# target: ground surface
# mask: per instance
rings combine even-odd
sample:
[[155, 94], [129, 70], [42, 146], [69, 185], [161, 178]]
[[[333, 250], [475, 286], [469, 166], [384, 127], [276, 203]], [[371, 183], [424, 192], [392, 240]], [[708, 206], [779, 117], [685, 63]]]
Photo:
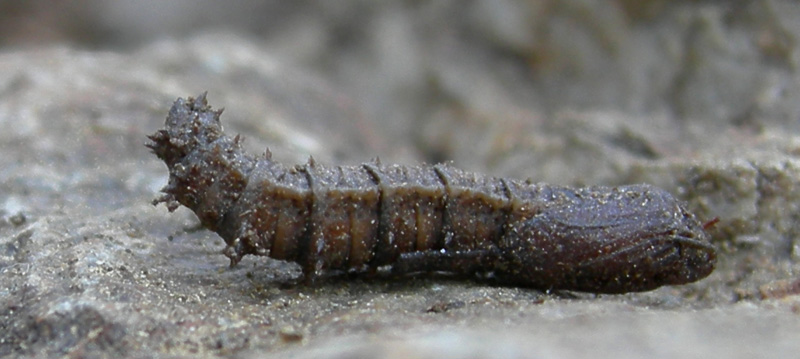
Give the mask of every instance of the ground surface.
[[[416, 4], [347, 7], [327, 17], [306, 12], [305, 26], [244, 36], [218, 29], [174, 39], [151, 39], [126, 49], [88, 50], [80, 43], [5, 48], [0, 57], [0, 311], [0, 356], [139, 357], [384, 357], [388, 358], [697, 357], [790, 357], [800, 351], [800, 101], [798, 4], [764, 0], [733, 7], [703, 2], [618, 2], [614, 8], [563, 0], [531, 5], [515, 2], [473, 2], [463, 7], [444, 1], [433, 7]], [[549, 293], [427, 276], [405, 280], [336, 278], [314, 287], [292, 286], [300, 271], [295, 265], [250, 256], [232, 270], [220, 252], [224, 243], [213, 233], [200, 229], [194, 215], [184, 208], [172, 213], [149, 204], [167, 179], [166, 167], [144, 148], [145, 136], [160, 128], [173, 100], [206, 91], [213, 106], [224, 107], [225, 131], [245, 134], [247, 148], [256, 153], [267, 147], [284, 163], [302, 163], [311, 155], [321, 163], [356, 164], [379, 156], [383, 162], [418, 163], [451, 160], [455, 166], [484, 173], [573, 185], [647, 182], [663, 187], [686, 201], [699, 218], [721, 220], [710, 231], [718, 251], [718, 268], [709, 278], [693, 284], [628, 295]], [[284, 27], [305, 12], [286, 10]]]

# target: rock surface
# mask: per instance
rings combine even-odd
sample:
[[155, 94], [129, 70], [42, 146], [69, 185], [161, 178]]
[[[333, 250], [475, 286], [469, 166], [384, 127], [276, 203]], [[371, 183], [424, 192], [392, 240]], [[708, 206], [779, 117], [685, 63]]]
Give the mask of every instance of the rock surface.
[[[57, 357], [383, 357], [387, 358], [570, 357], [789, 357], [800, 350], [800, 149], [796, 34], [800, 6], [773, 0], [728, 7], [711, 2], [620, 1], [610, 9], [589, 2], [556, 1], [534, 4], [476, 1], [452, 14], [452, 22], [439, 22], [458, 5], [443, 1], [433, 9], [403, 3], [359, 9], [371, 18], [364, 31], [344, 20], [349, 7], [323, 24], [349, 34], [357, 50], [334, 49], [323, 63], [310, 64], [302, 57], [329, 47], [321, 39], [299, 50], [282, 42], [280, 33], [261, 42], [217, 31], [180, 40], [156, 40], [129, 50], [95, 51], [60, 45], [6, 51], [0, 55], [0, 290], [0, 356]], [[172, 100], [208, 91], [211, 104], [227, 108], [223, 117], [228, 132], [245, 134], [248, 149], [258, 153], [268, 146], [283, 163], [302, 163], [311, 155], [319, 162], [353, 164], [379, 156], [383, 162], [413, 163], [452, 160], [456, 166], [499, 176], [525, 177], [562, 184], [609, 184], [645, 182], [661, 186], [687, 201], [700, 218], [720, 220], [710, 231], [719, 250], [718, 270], [699, 283], [636, 294], [603, 296], [490, 286], [427, 275], [406, 280], [335, 278], [313, 287], [291, 285], [300, 273], [295, 265], [250, 256], [232, 270], [220, 252], [224, 244], [215, 234], [198, 228], [195, 216], [185, 208], [172, 213], [149, 204], [167, 179], [166, 169], [143, 145], [146, 136], [161, 127]], [[385, 49], [388, 37], [401, 45]]]

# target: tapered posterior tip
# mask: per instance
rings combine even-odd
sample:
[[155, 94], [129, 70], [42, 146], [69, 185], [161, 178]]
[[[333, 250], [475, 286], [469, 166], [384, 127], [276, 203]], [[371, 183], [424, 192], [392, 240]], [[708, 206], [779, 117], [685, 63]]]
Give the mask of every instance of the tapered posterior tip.
[[701, 224], [681, 203], [667, 192], [651, 186], [638, 185], [618, 187], [596, 187], [588, 189], [560, 189], [564, 202], [544, 209], [533, 216], [509, 225], [504, 243], [512, 267], [510, 279], [518, 283], [540, 287], [606, 293], [619, 293], [651, 290], [661, 286], [686, 284], [705, 278], [714, 270], [716, 259], [715, 250]]

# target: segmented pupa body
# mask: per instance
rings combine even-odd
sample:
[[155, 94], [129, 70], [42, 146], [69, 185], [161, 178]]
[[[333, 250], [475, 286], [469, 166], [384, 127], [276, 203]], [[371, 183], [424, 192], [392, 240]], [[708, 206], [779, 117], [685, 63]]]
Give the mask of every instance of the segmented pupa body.
[[219, 118], [221, 111], [212, 111], [203, 94], [196, 99], [178, 99], [171, 109], [164, 128], [151, 136], [148, 146], [170, 169], [170, 180], [158, 202], [165, 202], [172, 212], [180, 203], [194, 211], [204, 226], [220, 235], [228, 245], [224, 251], [234, 266], [247, 253], [300, 263], [306, 279], [311, 280], [330, 270], [366, 271], [389, 264], [396, 273], [439, 271], [490, 276], [502, 283], [540, 288], [612, 293], [650, 290], [660, 286], [689, 283], [705, 277], [714, 269], [715, 253], [700, 223], [670, 193], [648, 185], [575, 188], [547, 185], [470, 173], [445, 165], [423, 166], [383, 165], [377, 162], [356, 166], [325, 166], [314, 162], [288, 167], [272, 160], [269, 154], [257, 157], [244, 153], [238, 137], [230, 138], [223, 133]]

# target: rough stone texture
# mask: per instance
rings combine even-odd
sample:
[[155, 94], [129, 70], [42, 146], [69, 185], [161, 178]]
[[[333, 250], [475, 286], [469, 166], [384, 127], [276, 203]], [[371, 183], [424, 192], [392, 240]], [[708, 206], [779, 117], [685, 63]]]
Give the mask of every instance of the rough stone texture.
[[[218, 32], [176, 40], [147, 38], [155, 26], [142, 21], [110, 35], [140, 40], [140, 45], [116, 51], [82, 50], [62, 45], [4, 50], [0, 57], [0, 324], [0, 356], [67, 357], [408, 357], [417, 358], [520, 357], [789, 357], [800, 351], [800, 209], [800, 121], [797, 29], [800, 5], [781, 1], [752, 1], [734, 5], [703, 1], [617, 1], [613, 7], [596, 1], [353, 2], [338, 6], [309, 2], [268, 13], [272, 4], [216, 10], [258, 39]], [[206, 90], [214, 106], [225, 106], [226, 131], [244, 133], [250, 151], [259, 152], [269, 146], [279, 160], [293, 164], [313, 155], [319, 162], [354, 164], [379, 155], [384, 163], [453, 160], [458, 167], [504, 176], [527, 177], [562, 184], [648, 182], [665, 188], [687, 201], [702, 219], [720, 218], [711, 231], [719, 252], [718, 270], [702, 282], [639, 294], [603, 296], [487, 286], [433, 276], [406, 280], [336, 278], [311, 288], [290, 284], [300, 275], [297, 266], [250, 257], [229, 270], [219, 237], [198, 228], [198, 220], [184, 208], [172, 214], [149, 204], [166, 180], [166, 168], [142, 146], [146, 135], [161, 127], [172, 100]], [[101, 48], [103, 38], [62, 31], [75, 19], [93, 24], [137, 16], [122, 5], [97, 6], [98, 16], [61, 5], [83, 15], [57, 21], [51, 14], [66, 9], [42, 6], [40, 31], [7, 30], [21, 21], [1, 21], [6, 45], [31, 34]], [[138, 14], [161, 14], [174, 30], [197, 30], [197, 21], [177, 21], [179, 10], [201, 6], [193, 3]], [[265, 12], [280, 20], [262, 27]]]

